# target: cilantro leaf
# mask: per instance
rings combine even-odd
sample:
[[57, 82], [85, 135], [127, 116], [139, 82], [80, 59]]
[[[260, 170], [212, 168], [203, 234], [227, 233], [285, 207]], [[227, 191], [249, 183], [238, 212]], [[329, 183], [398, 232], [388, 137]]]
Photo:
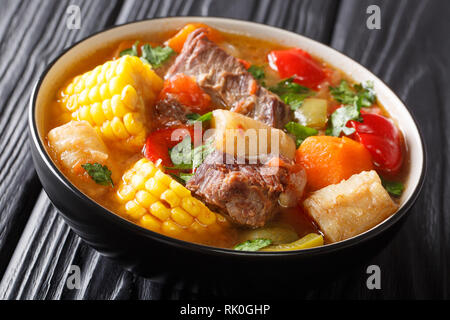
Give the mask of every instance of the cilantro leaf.
[[204, 144], [194, 148], [192, 156], [192, 165], [193, 169], [195, 169], [199, 167], [203, 162], [208, 155], [214, 151], [214, 148], [213, 139], [208, 139]]
[[275, 93], [280, 96], [280, 99], [290, 106], [293, 111], [297, 110], [303, 103], [304, 99], [305, 99], [315, 94], [313, 91], [306, 87], [300, 85], [294, 82], [292, 77], [281, 81], [275, 86], [269, 88], [269, 90]]
[[285, 125], [285, 129], [290, 133], [294, 135], [296, 139], [295, 138], [296, 142], [297, 149], [301, 144], [307, 137], [316, 135], [319, 133], [316, 129], [304, 126], [299, 124], [299, 123], [294, 122], [290, 122]]
[[[187, 173], [181, 172], [177, 174], [168, 172], [170, 173], [167, 173], [174, 178], [176, 180], [181, 183], [185, 185], [193, 176], [195, 174], [191, 173]], [[167, 168], [166, 166], [166, 169], [173, 169], [171, 168]]]
[[376, 101], [376, 97], [375, 93], [373, 89], [373, 83], [369, 81], [363, 84], [356, 84], [352, 86], [345, 80], [342, 80], [338, 87], [329, 87], [330, 92], [334, 99], [339, 102], [345, 105], [355, 105], [359, 108], [364, 107], [369, 107]]
[[376, 101], [376, 96], [375, 92], [373, 88], [373, 83], [369, 81], [363, 84], [357, 84], [353, 86], [356, 91], [357, 99], [357, 104], [361, 107], [369, 107], [373, 105]]
[[173, 147], [169, 152], [171, 160], [174, 165], [171, 169], [192, 169], [192, 155], [191, 136], [185, 136], [183, 140]]
[[262, 66], [252, 65], [247, 69], [248, 72], [252, 74], [253, 77], [257, 80], [261, 80], [265, 78], [265, 74], [264, 69]]
[[192, 144], [190, 136], [186, 136], [183, 140], [172, 148], [169, 152], [170, 157], [175, 166], [167, 168], [168, 169], [193, 170], [200, 166], [208, 155], [214, 151], [213, 139], [208, 139], [204, 144], [196, 147], [192, 149]]
[[381, 179], [384, 187], [390, 194], [397, 197], [401, 196], [402, 193], [404, 189], [404, 185], [400, 182], [386, 181], [388, 180]]
[[138, 51], [137, 47], [139, 43], [139, 41], [137, 41], [133, 44], [132, 48], [126, 49], [120, 52], [119, 55], [121, 57], [127, 55], [134, 56], [138, 56]]
[[202, 115], [201, 115], [197, 113], [187, 114], [186, 116], [188, 119], [188, 124], [192, 124], [196, 122], [203, 122], [210, 121], [212, 118], [212, 112], [209, 112]]
[[151, 67], [157, 68], [159, 67], [175, 53], [170, 47], [164, 47], [158, 46], [154, 48], [153, 48], [148, 44], [144, 44], [146, 45], [141, 46], [142, 56], [141, 55], [141, 60], [153, 66]]
[[329, 126], [326, 131], [326, 134], [329, 135], [339, 137], [341, 132], [346, 135], [354, 134], [355, 130], [356, 129], [352, 128], [346, 127], [347, 122], [351, 120], [361, 121], [360, 112], [359, 108], [355, 105], [346, 106], [339, 108], [331, 115], [330, 119]]
[[184, 183], [190, 182], [189, 181], [193, 176], [195, 174], [191, 173], [181, 173], [180, 172], [179, 177]]
[[234, 247], [234, 250], [245, 251], [257, 251], [263, 248], [268, 246], [272, 243], [272, 239], [267, 239], [259, 238], [261, 239], [248, 240], [239, 244]]
[[102, 166], [102, 165], [98, 163], [90, 164], [92, 163], [81, 164], [82, 167], [96, 183], [105, 186], [111, 185], [109, 186], [114, 187], [113, 180], [112, 182], [111, 176], [112, 172], [108, 169], [106, 165]]

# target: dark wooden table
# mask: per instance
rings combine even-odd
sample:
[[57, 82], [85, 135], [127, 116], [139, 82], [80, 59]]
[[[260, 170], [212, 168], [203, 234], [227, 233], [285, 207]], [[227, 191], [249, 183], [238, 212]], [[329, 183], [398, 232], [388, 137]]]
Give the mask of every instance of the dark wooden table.
[[[101, 256], [77, 237], [58, 216], [41, 187], [29, 154], [26, 113], [32, 87], [45, 66], [65, 48], [77, 41], [108, 26], [146, 18], [180, 15], [222, 16], [254, 21], [280, 27], [309, 37], [331, 46], [363, 64], [385, 81], [401, 97], [418, 120], [423, 133], [429, 158], [427, 179], [420, 198], [392, 241], [366, 265], [355, 265], [335, 279], [292, 298], [363, 298], [449, 298], [450, 270], [450, 120], [450, 0], [404, 0], [400, 1], [358, 0], [273, 1], [269, 0], [208, 0], [120, 1], [98, 0], [93, 1], [57, 0], [28, 1], [0, 0], [0, 271], [0, 299], [113, 299], [210, 298], [233, 295], [227, 290], [184, 281], [173, 274], [154, 279], [140, 278]], [[381, 267], [381, 290], [368, 290], [366, 286], [366, 268], [370, 263]], [[81, 7], [81, 29], [69, 30], [66, 25], [67, 9], [71, 3]], [[368, 5], [377, 4], [381, 10], [381, 30], [371, 30], [366, 27]], [[79, 265], [82, 274], [81, 289], [69, 290], [66, 285], [70, 265]], [[276, 291], [283, 290], [275, 284], [269, 284]]]

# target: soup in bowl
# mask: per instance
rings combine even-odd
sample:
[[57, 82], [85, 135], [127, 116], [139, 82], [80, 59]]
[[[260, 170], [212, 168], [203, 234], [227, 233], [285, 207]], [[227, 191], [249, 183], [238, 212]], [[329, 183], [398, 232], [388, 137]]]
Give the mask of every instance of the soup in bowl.
[[71, 47], [54, 62], [38, 82], [31, 101], [30, 118], [33, 156], [39, 175], [50, 198], [72, 228], [84, 239], [104, 254], [115, 257], [129, 267], [143, 266], [159, 257], [162, 265], [178, 254], [189, 257], [273, 259], [278, 256], [306, 257], [350, 247], [373, 237], [393, 224], [408, 210], [417, 196], [423, 179], [425, 157], [420, 135], [414, 121], [403, 104], [388, 87], [363, 67], [334, 50], [307, 38], [268, 26], [228, 19], [183, 17], [142, 21], [113, 28], [90, 37]]

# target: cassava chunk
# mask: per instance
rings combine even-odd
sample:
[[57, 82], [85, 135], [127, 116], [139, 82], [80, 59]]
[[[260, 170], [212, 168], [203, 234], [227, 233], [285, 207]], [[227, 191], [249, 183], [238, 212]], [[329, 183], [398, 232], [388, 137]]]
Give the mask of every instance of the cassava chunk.
[[366, 171], [354, 175], [347, 180], [342, 181], [338, 184], [330, 185], [311, 194], [303, 203], [304, 207], [308, 213], [320, 228], [329, 242], [337, 242], [350, 238], [370, 229], [391, 215], [397, 210], [397, 206], [383, 187], [380, 179], [377, 173], [373, 171]]
[[50, 149], [61, 168], [62, 171], [69, 177], [72, 182], [83, 190], [89, 195], [94, 197], [106, 193], [109, 187], [103, 186], [96, 183], [88, 174], [82, 165], [89, 163], [91, 164], [98, 163], [102, 165], [106, 165], [114, 172], [111, 161], [109, 160], [108, 149], [100, 138], [95, 129], [87, 121], [71, 121], [71, 122], [51, 130], [48, 134], [48, 140]]

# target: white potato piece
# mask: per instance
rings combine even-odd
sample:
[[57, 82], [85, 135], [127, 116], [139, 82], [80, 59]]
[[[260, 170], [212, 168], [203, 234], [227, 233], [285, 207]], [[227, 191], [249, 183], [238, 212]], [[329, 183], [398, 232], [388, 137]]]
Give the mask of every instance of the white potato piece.
[[62, 165], [66, 169], [71, 170], [80, 165], [86, 163], [99, 163], [104, 164], [108, 158], [108, 152], [107, 148], [93, 127], [87, 121], [71, 121], [71, 122], [53, 129], [48, 134], [48, 138], [49, 144], [52, 150], [56, 155]]
[[281, 130], [269, 126], [261, 122], [248, 117], [241, 114], [226, 110], [213, 110], [212, 126], [215, 130], [215, 138], [216, 148], [221, 151], [228, 154], [232, 154], [238, 157], [255, 158], [259, 156], [268, 154], [281, 155], [292, 160], [295, 155], [296, 146], [294, 141], [291, 137]]
[[303, 203], [305, 209], [317, 224], [329, 242], [337, 242], [350, 238], [370, 229], [391, 215], [397, 210], [398, 206], [391, 198], [382, 185], [378, 174], [373, 170], [359, 173], [337, 184], [325, 187], [311, 194]]

